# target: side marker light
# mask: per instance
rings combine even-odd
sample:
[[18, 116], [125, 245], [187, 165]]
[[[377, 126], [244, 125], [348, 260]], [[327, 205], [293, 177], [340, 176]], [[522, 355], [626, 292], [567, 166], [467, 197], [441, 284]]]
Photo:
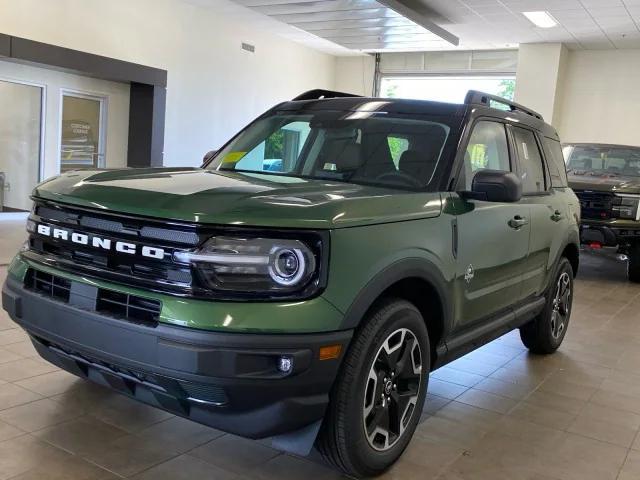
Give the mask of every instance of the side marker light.
[[336, 345], [324, 346], [320, 348], [319, 353], [319, 360], [326, 360], [335, 359], [339, 357], [342, 349], [342, 345], [338, 344]]

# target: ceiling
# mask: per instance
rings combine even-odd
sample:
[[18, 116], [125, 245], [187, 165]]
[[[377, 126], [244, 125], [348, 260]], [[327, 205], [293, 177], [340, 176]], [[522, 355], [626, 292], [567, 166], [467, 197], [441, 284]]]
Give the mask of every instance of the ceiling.
[[408, 0], [233, 0], [247, 8], [351, 50], [371, 52], [376, 51], [438, 50], [454, 48], [458, 43], [458, 39], [429, 18], [432, 14], [431, 10], [424, 11], [421, 4], [418, 9], [409, 6]]
[[[291, 37], [298, 31], [297, 41], [326, 50], [331, 45], [335, 46], [334, 53], [384, 51], [428, 51], [460, 49], [473, 50], [517, 47], [518, 43], [563, 42], [571, 49], [597, 49], [640, 48], [640, 0], [232, 0], [250, 11], [289, 28]], [[546, 10], [559, 22], [559, 26], [548, 29], [537, 28], [523, 16], [522, 11]], [[440, 37], [438, 28], [460, 38], [458, 47]], [[396, 3], [405, 9], [385, 7]], [[428, 27], [419, 26], [415, 19]]]
[[[563, 42], [571, 49], [593, 49], [640, 48], [640, 0], [427, 0], [429, 5], [448, 20], [439, 24], [461, 38], [461, 45], [467, 44], [467, 48], [495, 48], [513, 44], [541, 42]], [[559, 22], [559, 26], [547, 29], [535, 27], [522, 15], [523, 11], [540, 11], [547, 11]]]

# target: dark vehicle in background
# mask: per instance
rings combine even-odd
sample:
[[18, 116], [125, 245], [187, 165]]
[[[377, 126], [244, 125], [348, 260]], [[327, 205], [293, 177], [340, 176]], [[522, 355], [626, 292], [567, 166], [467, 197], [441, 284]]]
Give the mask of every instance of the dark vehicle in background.
[[564, 145], [564, 154], [567, 164], [569, 184], [579, 198], [582, 212], [581, 231], [581, 242], [596, 248], [605, 247], [617, 247], [619, 252], [628, 256], [628, 279], [634, 282], [640, 282], [640, 147], [617, 145], [585, 143], [577, 143]]

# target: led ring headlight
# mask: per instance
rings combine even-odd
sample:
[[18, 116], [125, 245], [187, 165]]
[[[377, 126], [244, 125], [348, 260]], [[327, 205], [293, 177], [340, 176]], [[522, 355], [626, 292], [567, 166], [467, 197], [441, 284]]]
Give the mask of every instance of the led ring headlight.
[[306, 286], [316, 273], [317, 263], [315, 255], [306, 243], [295, 239], [271, 238], [258, 237], [252, 238], [242, 238], [226, 236], [209, 238], [199, 249], [174, 253], [174, 261], [191, 264], [204, 284], [211, 289], [228, 291], [254, 293], [291, 293]]
[[306, 269], [306, 262], [303, 254], [300, 249], [280, 248], [276, 248], [271, 256], [272, 258], [269, 267], [269, 274], [274, 281], [281, 285], [289, 286], [297, 284], [304, 274]]

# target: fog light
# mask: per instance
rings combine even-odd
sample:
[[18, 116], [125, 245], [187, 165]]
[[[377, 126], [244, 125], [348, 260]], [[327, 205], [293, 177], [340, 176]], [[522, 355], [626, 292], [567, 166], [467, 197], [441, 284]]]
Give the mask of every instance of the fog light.
[[287, 356], [281, 356], [278, 361], [278, 370], [283, 373], [290, 373], [293, 367], [293, 360], [291, 357]]

